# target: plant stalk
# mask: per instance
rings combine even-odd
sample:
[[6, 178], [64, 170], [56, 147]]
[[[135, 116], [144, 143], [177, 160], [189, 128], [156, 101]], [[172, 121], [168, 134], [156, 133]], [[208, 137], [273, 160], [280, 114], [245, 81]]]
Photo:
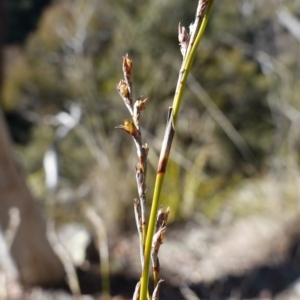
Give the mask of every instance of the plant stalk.
[[166, 131], [160, 156], [157, 174], [155, 184], [153, 198], [146, 237], [144, 266], [141, 279], [140, 300], [146, 300], [148, 291], [149, 274], [152, 242], [156, 223], [156, 217], [159, 204], [160, 195], [171, 146], [175, 131], [174, 131], [181, 103], [189, 72], [190, 72], [195, 55], [199, 44], [203, 36], [211, 13], [214, 0], [210, 0], [203, 16], [199, 30], [194, 41], [192, 41], [191, 47], [188, 48], [188, 51], [184, 57], [183, 63], [180, 71], [172, 108], [170, 114]]

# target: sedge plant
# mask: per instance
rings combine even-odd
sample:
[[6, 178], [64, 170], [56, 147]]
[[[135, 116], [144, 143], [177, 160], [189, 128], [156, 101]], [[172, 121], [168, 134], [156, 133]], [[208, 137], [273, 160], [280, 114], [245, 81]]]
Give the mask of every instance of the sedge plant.
[[119, 82], [117, 89], [131, 115], [131, 119], [126, 119], [123, 124], [116, 127], [124, 130], [131, 135], [135, 144], [137, 150], [138, 162], [136, 165], [136, 176], [139, 198], [134, 200], [134, 208], [136, 223], [139, 235], [140, 245], [140, 256], [142, 268], [141, 278], [136, 287], [133, 297], [136, 300], [150, 300], [150, 295], [148, 289], [149, 282], [150, 260], [152, 264], [154, 287], [151, 299], [159, 299], [159, 290], [162, 279], [159, 278], [159, 268], [158, 253], [163, 240], [169, 213], [169, 208], [165, 211], [159, 207], [160, 196], [173, 139], [180, 107], [188, 76], [190, 72], [197, 49], [205, 31], [213, 6], [214, 0], [199, 0], [196, 12], [195, 21], [189, 26], [189, 32], [179, 23], [178, 34], [180, 48], [183, 58], [182, 64], [180, 69], [172, 107], [169, 108], [168, 119], [160, 154], [157, 171], [151, 208], [148, 225], [146, 223], [145, 211], [146, 191], [147, 157], [149, 149], [148, 145], [143, 143], [140, 128], [140, 117], [149, 99], [147, 98], [140, 98], [133, 103], [132, 82], [131, 78], [132, 74], [132, 62], [127, 54], [123, 59], [123, 68], [124, 79]]

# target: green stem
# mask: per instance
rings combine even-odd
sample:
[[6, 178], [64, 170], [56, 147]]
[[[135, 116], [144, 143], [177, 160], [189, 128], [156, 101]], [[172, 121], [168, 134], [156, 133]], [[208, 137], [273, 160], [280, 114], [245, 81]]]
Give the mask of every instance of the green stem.
[[164, 173], [161, 173], [157, 174], [156, 179], [153, 198], [154, 199], [158, 199], [155, 201], [153, 200], [151, 208], [150, 216], [145, 247], [145, 255], [144, 266], [141, 280], [141, 284], [140, 299], [146, 299], [146, 297], [148, 290], [148, 284], [150, 264], [151, 253], [152, 239], [154, 233], [156, 222], [156, 216], [158, 208], [160, 194], [163, 181], [164, 177]]
[[[149, 273], [152, 243], [156, 222], [156, 218], [161, 190], [164, 178], [165, 172], [158, 172], [156, 178], [153, 197], [146, 238], [145, 249], [145, 254], [144, 266], [141, 281], [140, 300], [146, 300], [148, 292]], [[207, 9], [203, 17], [200, 27], [193, 45], [189, 50], [185, 57], [180, 71], [178, 84], [174, 98], [173, 103], [172, 110], [174, 125], [175, 127], [177, 119], [180, 106], [187, 79], [196, 53], [197, 48], [202, 38], [206, 28], [208, 21], [209, 17], [211, 13], [214, 0], [211, 0], [208, 5]]]
[[190, 49], [190, 50], [185, 57], [180, 72], [182, 75], [179, 85], [176, 90], [176, 92], [174, 98], [172, 107], [173, 109], [172, 111], [173, 115], [174, 125], [176, 125], [176, 123], [184, 91], [188, 76], [190, 72], [193, 62], [195, 56], [200, 42], [204, 34], [213, 6], [214, 0], [211, 0], [208, 5], [208, 7], [202, 21], [197, 35], [193, 45]]

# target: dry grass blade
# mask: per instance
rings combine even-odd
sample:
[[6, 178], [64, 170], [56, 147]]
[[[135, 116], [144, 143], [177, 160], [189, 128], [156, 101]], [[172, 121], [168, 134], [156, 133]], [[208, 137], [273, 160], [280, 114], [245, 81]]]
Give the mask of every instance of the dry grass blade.
[[135, 289], [132, 300], [137, 300], [139, 299], [140, 289], [140, 285], [141, 285], [140, 281], [139, 281], [136, 286]]
[[158, 300], [159, 298], [159, 292], [160, 286], [163, 281], [163, 279], [160, 279], [157, 283], [157, 284], [153, 292], [152, 296], [152, 300]]
[[71, 291], [74, 297], [74, 299], [79, 300], [81, 299], [81, 294], [80, 287], [78, 279], [75, 268], [69, 254], [58, 238], [55, 230], [54, 223], [50, 221], [48, 221], [47, 228], [47, 233], [49, 241], [54, 250], [61, 260], [64, 266], [66, 272], [69, 285]]
[[169, 115], [167, 124], [164, 137], [162, 144], [158, 166], [157, 174], [158, 173], [165, 173], [169, 156], [174, 135], [175, 135], [175, 129], [172, 111], [171, 107], [169, 110]]
[[188, 85], [189, 87], [197, 97], [200, 102], [205, 106], [213, 118], [225, 132], [235, 145], [238, 149], [246, 161], [254, 163], [255, 159], [253, 154], [245, 141], [241, 135], [237, 131], [224, 114], [220, 110], [207, 93], [203, 88], [197, 81], [191, 73], [188, 80]]
[[159, 280], [160, 265], [159, 263], [158, 254], [160, 247], [163, 242], [164, 238], [164, 235], [166, 231], [166, 227], [165, 226], [160, 228], [159, 229], [155, 234], [153, 238], [152, 249], [151, 257], [152, 263], [153, 273], [155, 287], [158, 284]]

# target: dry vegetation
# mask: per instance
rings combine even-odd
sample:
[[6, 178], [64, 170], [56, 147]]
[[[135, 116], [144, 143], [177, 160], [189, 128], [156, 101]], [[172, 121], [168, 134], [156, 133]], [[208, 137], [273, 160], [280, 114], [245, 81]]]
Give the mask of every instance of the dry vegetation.
[[[298, 0], [281, 1], [237, 0], [229, 5], [223, 1], [217, 1], [203, 42], [196, 56], [191, 78], [188, 82], [161, 199], [163, 204], [171, 208], [169, 219], [170, 229], [163, 247], [163, 275], [168, 280], [162, 298], [170, 299], [173, 292], [181, 299], [194, 299], [188, 287], [194, 291], [200, 299], [296, 299], [300, 273], [297, 251], [299, 236], [297, 218], [300, 212], [300, 183], [299, 164], [300, 142], [299, 59], [300, 5]], [[167, 108], [171, 105], [181, 60], [177, 39], [178, 21], [187, 26], [193, 20], [195, 5], [188, 5], [183, 1], [133, 1], [59, 0], [52, 3], [41, 16], [37, 30], [29, 36], [21, 51], [7, 64], [3, 101], [6, 111], [18, 107], [34, 125], [29, 143], [25, 146], [16, 146], [17, 157], [26, 172], [28, 184], [49, 216], [59, 225], [73, 222], [83, 224], [94, 234], [95, 230], [85, 216], [86, 208], [91, 207], [97, 212], [105, 224], [110, 252], [112, 273], [125, 273], [134, 277], [138, 276], [139, 256], [132, 201], [136, 194], [134, 167], [136, 163], [136, 150], [128, 136], [119, 133], [114, 127], [128, 115], [114, 88], [120, 77], [121, 57], [128, 53], [134, 62], [134, 76], [135, 94], [151, 97], [142, 116], [142, 133], [149, 146], [147, 192], [151, 200], [160, 146], [165, 126]], [[81, 123], [58, 144], [60, 181], [56, 193], [47, 192], [44, 181], [43, 156], [53, 142], [56, 128], [48, 121], [61, 110], [67, 110], [71, 102], [79, 103], [82, 109]], [[270, 268], [272, 274], [280, 274], [279, 279], [271, 277], [269, 285], [262, 280], [267, 276], [263, 267]], [[282, 289], [276, 290], [276, 279], [282, 283]], [[131, 251], [131, 243], [136, 243], [136, 252]], [[42, 299], [40, 295], [29, 299]]]

